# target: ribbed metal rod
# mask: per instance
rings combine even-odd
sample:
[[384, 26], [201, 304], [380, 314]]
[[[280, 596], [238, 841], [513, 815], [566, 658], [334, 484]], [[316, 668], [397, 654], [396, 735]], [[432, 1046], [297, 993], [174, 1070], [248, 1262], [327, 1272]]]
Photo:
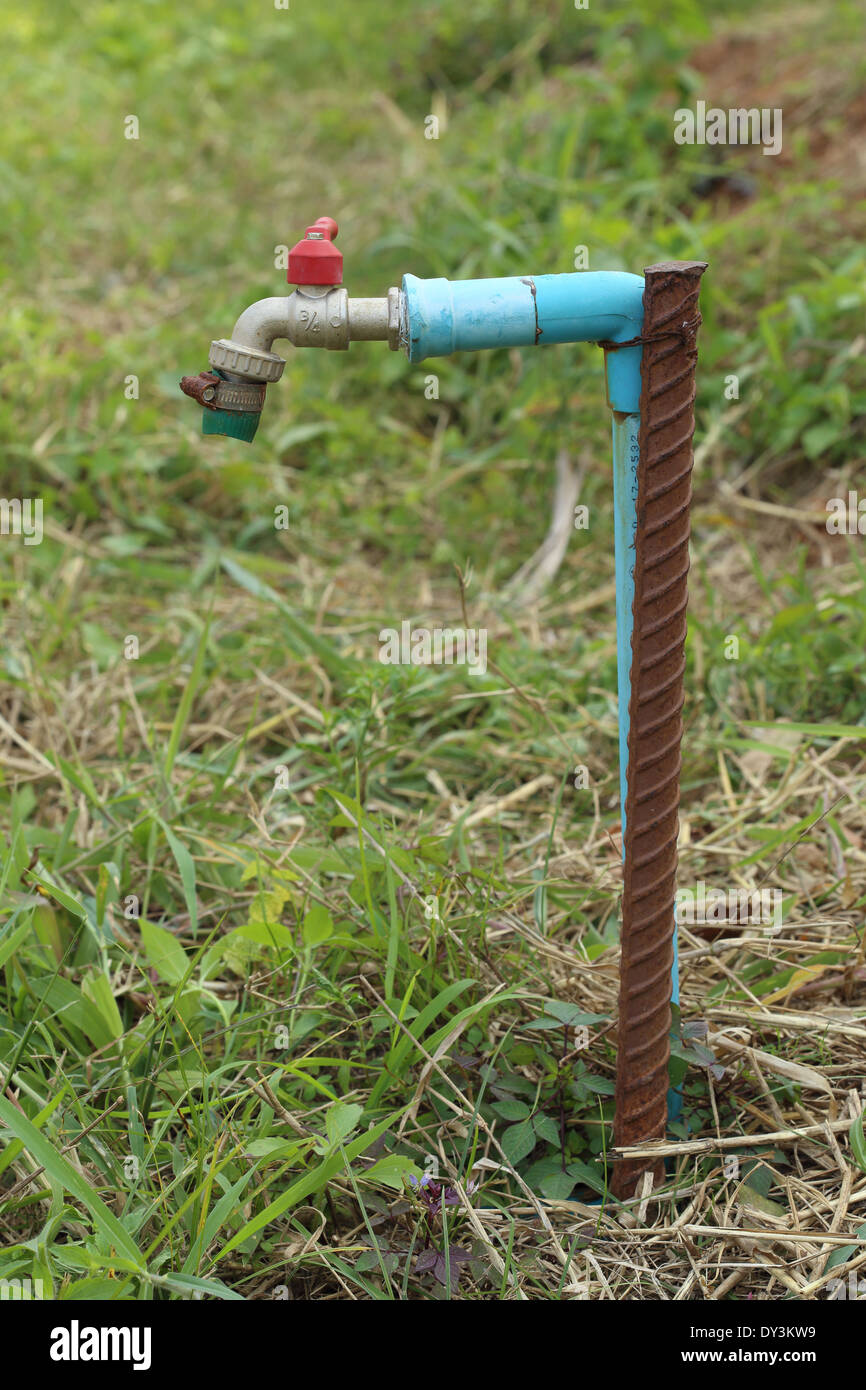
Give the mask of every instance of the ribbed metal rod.
[[[649, 267], [645, 273], [631, 673], [630, 685], [618, 1041], [614, 1138], [617, 1147], [664, 1138], [667, 1110], [678, 820], [685, 657], [687, 585], [699, 285], [705, 262], [672, 262]], [[663, 1177], [662, 1160], [620, 1160], [614, 1164], [612, 1189], [619, 1198], [631, 1197], [648, 1170], [657, 1184]]]

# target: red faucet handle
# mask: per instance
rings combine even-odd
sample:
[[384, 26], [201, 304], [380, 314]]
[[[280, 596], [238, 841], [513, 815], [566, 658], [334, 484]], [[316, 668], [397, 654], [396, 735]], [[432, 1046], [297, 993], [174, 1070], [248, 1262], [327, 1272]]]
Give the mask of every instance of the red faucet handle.
[[342, 283], [343, 254], [332, 244], [338, 233], [338, 224], [331, 217], [322, 217], [306, 228], [305, 235], [290, 251], [288, 259], [287, 282], [296, 285], [338, 285]]
[[338, 232], [338, 223], [332, 218], [324, 216], [317, 219], [313, 225], [305, 229], [307, 234], [318, 231], [322, 231], [327, 239], [331, 241], [336, 239]]

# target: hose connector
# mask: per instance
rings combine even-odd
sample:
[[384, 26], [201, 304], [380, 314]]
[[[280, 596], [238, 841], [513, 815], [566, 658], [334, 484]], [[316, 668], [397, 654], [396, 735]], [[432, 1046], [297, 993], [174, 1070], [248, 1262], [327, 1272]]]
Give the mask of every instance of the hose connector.
[[211, 370], [194, 376], [184, 376], [180, 382], [180, 390], [202, 405], [202, 433], [208, 435], [223, 435], [249, 442], [254, 438], [265, 402], [266, 384], [252, 381], [232, 380], [220, 371]]
[[345, 352], [353, 341], [385, 341], [393, 351], [401, 347], [402, 292], [394, 286], [381, 298], [350, 298], [342, 283], [342, 255], [333, 244], [339, 227], [331, 217], [321, 217], [306, 228], [305, 237], [292, 248], [288, 264], [288, 281], [297, 287], [286, 297], [269, 297], [252, 304], [238, 317], [230, 337], [211, 342], [208, 371], [182, 380], [181, 389], [203, 406], [202, 428], [204, 434], [223, 434], [250, 442], [254, 437], [264, 402], [266, 385], [281, 379], [286, 361], [272, 350], [276, 339], [285, 339], [298, 348], [314, 347]]

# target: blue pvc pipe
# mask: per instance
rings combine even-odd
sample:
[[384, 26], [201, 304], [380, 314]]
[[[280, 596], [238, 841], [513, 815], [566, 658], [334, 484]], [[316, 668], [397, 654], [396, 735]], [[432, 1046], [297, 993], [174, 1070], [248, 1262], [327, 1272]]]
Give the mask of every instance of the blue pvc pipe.
[[[565, 274], [457, 281], [441, 278], [426, 280], [407, 274], [403, 280], [404, 319], [401, 333], [411, 363], [456, 352], [502, 347], [583, 342], [625, 343], [642, 334], [644, 277], [621, 272], [578, 272]], [[620, 790], [624, 856], [631, 679], [636, 515], [638, 480], [642, 346], [636, 345], [605, 352], [607, 399], [613, 414], [613, 453]], [[677, 934], [675, 922], [672, 1003], [679, 1004]], [[682, 1106], [681, 1093], [671, 1090], [668, 1095], [669, 1118], [677, 1118]]]
[[[456, 352], [500, 347], [600, 341], [623, 342], [640, 335], [643, 319], [643, 277], [621, 272], [578, 272], [564, 274], [463, 281], [423, 280], [409, 274], [403, 278], [404, 340], [411, 363]], [[613, 410], [632, 412], [639, 410], [641, 349], [639, 345], [609, 354], [607, 366], [608, 403]]]
[[617, 629], [617, 662], [619, 721], [619, 761], [623, 857], [626, 820], [628, 745], [632, 650], [637, 483], [639, 451], [638, 438], [640, 419], [638, 412], [628, 414], [614, 413], [612, 422], [613, 447], [614, 524]]

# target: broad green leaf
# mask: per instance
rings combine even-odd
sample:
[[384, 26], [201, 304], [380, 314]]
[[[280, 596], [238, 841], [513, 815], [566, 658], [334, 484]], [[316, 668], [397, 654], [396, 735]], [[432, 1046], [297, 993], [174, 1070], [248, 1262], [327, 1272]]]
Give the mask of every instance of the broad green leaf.
[[327, 1136], [331, 1147], [335, 1147], [343, 1141], [357, 1126], [363, 1114], [363, 1106], [339, 1101], [328, 1109], [325, 1119]]
[[184, 979], [190, 969], [190, 962], [182, 946], [168, 930], [142, 917], [138, 924], [148, 961], [159, 977], [171, 984], [177, 985]]
[[305, 914], [303, 926], [303, 933], [305, 944], [312, 946], [322, 943], [332, 935], [334, 930], [333, 918], [327, 908], [321, 905], [315, 905]]
[[292, 1158], [304, 1145], [296, 1139], [292, 1140], [276, 1137], [264, 1137], [252, 1141], [245, 1146], [245, 1152], [249, 1157], [260, 1159], [275, 1160], [279, 1158]]
[[506, 1128], [500, 1140], [502, 1149], [509, 1162], [515, 1166], [532, 1152], [537, 1142], [536, 1135], [530, 1120], [525, 1120]]
[[615, 1095], [615, 1084], [613, 1079], [589, 1073], [584, 1073], [579, 1080], [579, 1084], [587, 1090], [596, 1094], [605, 1095]]
[[415, 1162], [406, 1155], [392, 1154], [381, 1158], [363, 1173], [364, 1181], [377, 1181], [388, 1187], [399, 1191], [402, 1190], [406, 1179], [412, 1176], [420, 1180], [422, 1173]]
[[537, 1113], [532, 1117], [532, 1126], [539, 1139], [553, 1145], [558, 1149], [561, 1145], [561, 1141], [558, 1126], [552, 1118], [543, 1114]]
[[566, 1172], [561, 1171], [543, 1179], [540, 1184], [542, 1194], [551, 1200], [567, 1200], [570, 1196], [578, 1181], [577, 1177]]
[[252, 918], [236, 929], [236, 935], [249, 942], [283, 952], [295, 950], [295, 943], [291, 930], [276, 919], [265, 921], [258, 918]]
[[519, 1100], [503, 1100], [493, 1103], [492, 1108], [497, 1115], [504, 1120], [512, 1122], [527, 1119], [531, 1112], [529, 1105]]
[[594, 1166], [582, 1161], [576, 1161], [568, 1164], [567, 1172], [572, 1175], [598, 1193], [604, 1194], [605, 1190], [604, 1173], [604, 1167], [602, 1163]]

